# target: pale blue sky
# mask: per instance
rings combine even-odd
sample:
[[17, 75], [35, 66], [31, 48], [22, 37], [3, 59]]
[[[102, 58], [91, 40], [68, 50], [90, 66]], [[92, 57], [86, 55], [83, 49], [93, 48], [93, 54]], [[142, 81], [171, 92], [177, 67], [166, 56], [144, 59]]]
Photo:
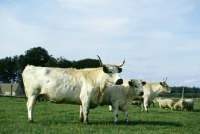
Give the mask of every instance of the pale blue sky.
[[123, 68], [121, 75], [124, 79], [135, 78], [151, 81], [162, 81], [163, 78], [168, 77], [167, 83], [171, 86], [192, 86], [200, 87], [200, 0], [125, 0], [121, 1], [115, 0], [26, 0], [0, 0], [0, 59], [10, 56], [25, 54], [25, 50], [40, 46], [47, 50], [49, 54], [56, 58], [60, 57], [64, 57], [69, 60], [80, 60], [88, 58], [97, 59], [97, 53], [104, 63], [111, 63], [120, 64], [125, 57], [126, 62]]

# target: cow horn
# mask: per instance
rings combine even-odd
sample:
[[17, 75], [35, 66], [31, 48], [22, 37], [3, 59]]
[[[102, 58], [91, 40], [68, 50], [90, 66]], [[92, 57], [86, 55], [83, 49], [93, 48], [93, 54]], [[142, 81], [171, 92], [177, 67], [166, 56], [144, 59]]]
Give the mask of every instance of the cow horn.
[[163, 78], [163, 82], [166, 82], [167, 78], [167, 76], [165, 80]]
[[103, 64], [99, 56], [97, 54], [97, 56], [99, 59], [100, 67], [104, 66], [103, 65]]
[[118, 66], [118, 67], [122, 67], [124, 65], [125, 61], [125, 58], [124, 61], [119, 65]]

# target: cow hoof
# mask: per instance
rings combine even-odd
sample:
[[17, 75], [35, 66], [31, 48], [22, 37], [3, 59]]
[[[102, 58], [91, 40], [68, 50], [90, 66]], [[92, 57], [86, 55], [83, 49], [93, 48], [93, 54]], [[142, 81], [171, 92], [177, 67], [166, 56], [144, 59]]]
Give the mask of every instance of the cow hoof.
[[81, 117], [80, 116], [79, 121], [83, 123], [83, 118]]
[[128, 121], [124, 121], [125, 125], [126, 124], [130, 123]]
[[82, 123], [85, 125], [89, 125], [89, 123], [87, 122]]
[[35, 121], [28, 119], [28, 123], [33, 123]]

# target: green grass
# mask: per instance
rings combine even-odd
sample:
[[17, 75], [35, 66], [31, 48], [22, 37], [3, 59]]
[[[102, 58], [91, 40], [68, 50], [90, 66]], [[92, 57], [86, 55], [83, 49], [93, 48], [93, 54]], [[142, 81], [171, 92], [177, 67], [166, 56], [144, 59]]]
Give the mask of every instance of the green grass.
[[84, 125], [79, 122], [79, 105], [60, 104], [56, 104], [47, 102], [37, 102], [34, 111], [34, 123], [28, 123], [27, 119], [26, 100], [23, 98], [15, 98], [11, 99], [7, 97], [0, 97], [0, 134], [47, 134], [62, 134], [66, 133], [73, 134], [88, 134], [92, 133], [105, 134], [125, 134], [134, 133], [139, 134], [143, 133], [148, 134], [195, 134], [200, 133], [200, 102], [196, 102], [194, 108], [194, 112], [177, 111], [163, 110], [159, 108], [157, 103], [154, 107], [149, 107], [149, 113], [141, 113], [139, 107], [134, 106], [133, 105], [129, 111], [129, 123], [127, 124], [123, 122], [124, 118], [122, 113], [120, 110], [119, 117], [119, 121], [116, 125], [113, 121], [114, 120], [113, 113], [108, 112], [108, 106], [98, 107], [95, 109], [91, 109], [89, 116], [90, 125]]

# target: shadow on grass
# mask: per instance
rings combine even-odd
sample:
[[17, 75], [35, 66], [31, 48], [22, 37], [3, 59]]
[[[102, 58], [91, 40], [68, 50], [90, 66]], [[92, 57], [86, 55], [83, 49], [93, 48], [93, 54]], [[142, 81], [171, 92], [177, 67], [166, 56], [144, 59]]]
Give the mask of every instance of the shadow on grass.
[[136, 121], [130, 121], [127, 123], [123, 122], [125, 121], [120, 121], [116, 123], [112, 122], [114, 121], [104, 122], [92, 122], [92, 126], [93, 124], [100, 125], [127, 125], [129, 126], [134, 125], [132, 126], [141, 125], [149, 125], [156, 126], [154, 125], [163, 126], [171, 126], [180, 127], [184, 126], [180, 123], [171, 122], [157, 121], [143, 121], [140, 120]]
[[[116, 123], [115, 123], [112, 121], [93, 121], [88, 124], [89, 125], [122, 125], [129, 126], [133, 125], [131, 126], [144, 125], [149, 125], [156, 126], [154, 125], [161, 126], [171, 126], [180, 127], [184, 126], [180, 123], [171, 122], [155, 121], [143, 121], [137, 120], [139, 121], [131, 121], [127, 123], [123, 122], [125, 121], [120, 121]], [[77, 125], [84, 125], [84, 124], [78, 121], [73, 122], [69, 121], [65, 121], [57, 120], [58, 121], [53, 120], [55, 121], [41, 122], [37, 122], [37, 121], [32, 124], [40, 124], [45, 126], [54, 125], [67, 125], [71, 124], [72, 126], [72, 124]]]
[[198, 109], [191, 111], [187, 111], [179, 109], [178, 110], [174, 110], [174, 111], [178, 111], [187, 112], [200, 112], [200, 109]]

